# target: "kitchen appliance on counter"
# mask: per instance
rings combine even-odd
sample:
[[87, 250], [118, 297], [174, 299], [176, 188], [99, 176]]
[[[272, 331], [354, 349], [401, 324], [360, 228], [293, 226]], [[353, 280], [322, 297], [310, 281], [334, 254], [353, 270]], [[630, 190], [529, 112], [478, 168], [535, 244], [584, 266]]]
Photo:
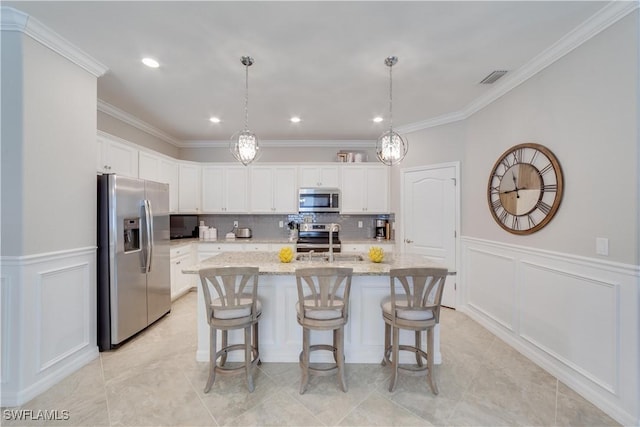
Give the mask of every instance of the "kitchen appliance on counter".
[[313, 212], [315, 213], [330, 212], [340, 212], [340, 190], [337, 188], [299, 188], [299, 213]]
[[98, 345], [101, 352], [115, 348], [169, 312], [171, 308], [170, 291], [170, 259], [169, 242], [170, 238], [169, 185], [110, 174], [98, 175], [97, 262], [97, 323]]
[[[330, 232], [331, 226], [336, 224], [310, 223], [299, 223], [298, 238], [296, 244], [297, 252], [328, 252], [330, 243]], [[339, 226], [333, 229], [333, 236], [332, 240], [333, 246], [333, 252], [341, 252], [341, 243], [339, 239]]]
[[375, 219], [375, 238], [379, 241], [386, 240], [390, 239], [390, 228], [389, 221], [385, 219]]
[[251, 228], [244, 227], [240, 227], [235, 229], [235, 237], [240, 238], [250, 238], [252, 237], [252, 233]]

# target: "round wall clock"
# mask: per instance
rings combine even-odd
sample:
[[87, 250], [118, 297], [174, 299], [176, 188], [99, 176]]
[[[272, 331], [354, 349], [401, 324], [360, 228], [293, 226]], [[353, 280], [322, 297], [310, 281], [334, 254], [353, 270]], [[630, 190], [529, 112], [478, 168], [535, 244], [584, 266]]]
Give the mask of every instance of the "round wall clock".
[[496, 162], [490, 174], [488, 185], [488, 200], [491, 213], [496, 222], [504, 229], [509, 232], [522, 235], [534, 233], [544, 227], [554, 216], [560, 204], [563, 193], [563, 177], [560, 165], [554, 154], [548, 149], [540, 144], [530, 143], [523, 143], [515, 146], [507, 150]]

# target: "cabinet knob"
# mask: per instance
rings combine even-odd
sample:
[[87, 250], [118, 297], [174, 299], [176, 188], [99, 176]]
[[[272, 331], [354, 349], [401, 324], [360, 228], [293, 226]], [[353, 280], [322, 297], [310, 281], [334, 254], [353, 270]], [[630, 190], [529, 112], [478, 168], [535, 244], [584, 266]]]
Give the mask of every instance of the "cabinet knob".
[[405, 239], [405, 242], [411, 244], [409, 243], [413, 243], [413, 240], [407, 239]]

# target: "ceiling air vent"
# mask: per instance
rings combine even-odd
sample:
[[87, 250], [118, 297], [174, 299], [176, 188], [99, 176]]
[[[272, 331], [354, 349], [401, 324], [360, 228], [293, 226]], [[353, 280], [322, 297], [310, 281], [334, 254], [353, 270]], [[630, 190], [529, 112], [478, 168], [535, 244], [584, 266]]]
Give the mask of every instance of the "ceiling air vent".
[[497, 70], [492, 72], [479, 82], [481, 83], [479, 84], [492, 84], [494, 83], [508, 72], [505, 70]]

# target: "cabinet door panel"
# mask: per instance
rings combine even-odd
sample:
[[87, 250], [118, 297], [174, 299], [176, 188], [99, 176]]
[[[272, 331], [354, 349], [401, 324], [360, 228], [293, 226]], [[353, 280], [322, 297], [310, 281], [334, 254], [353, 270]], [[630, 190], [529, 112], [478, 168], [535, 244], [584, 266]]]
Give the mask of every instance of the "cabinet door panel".
[[273, 179], [272, 183], [273, 187], [273, 205], [275, 213], [297, 213], [298, 209], [297, 196], [297, 181], [296, 183], [297, 169], [294, 167], [278, 167], [273, 170]]
[[224, 192], [224, 169], [221, 167], [204, 167], [202, 171], [202, 208], [204, 213], [222, 212], [225, 207]]
[[268, 167], [254, 167], [251, 171], [251, 211], [255, 213], [273, 213], [273, 188], [274, 184], [273, 175], [273, 169]]
[[196, 165], [180, 164], [179, 169], [179, 212], [193, 212], [198, 213], [200, 210], [200, 167]]
[[160, 182], [165, 182], [161, 181], [160, 168], [160, 158], [149, 153], [142, 151], [139, 153], [138, 174], [139, 178], [149, 180]]
[[248, 212], [248, 172], [246, 167], [226, 168], [226, 212], [244, 213]]

